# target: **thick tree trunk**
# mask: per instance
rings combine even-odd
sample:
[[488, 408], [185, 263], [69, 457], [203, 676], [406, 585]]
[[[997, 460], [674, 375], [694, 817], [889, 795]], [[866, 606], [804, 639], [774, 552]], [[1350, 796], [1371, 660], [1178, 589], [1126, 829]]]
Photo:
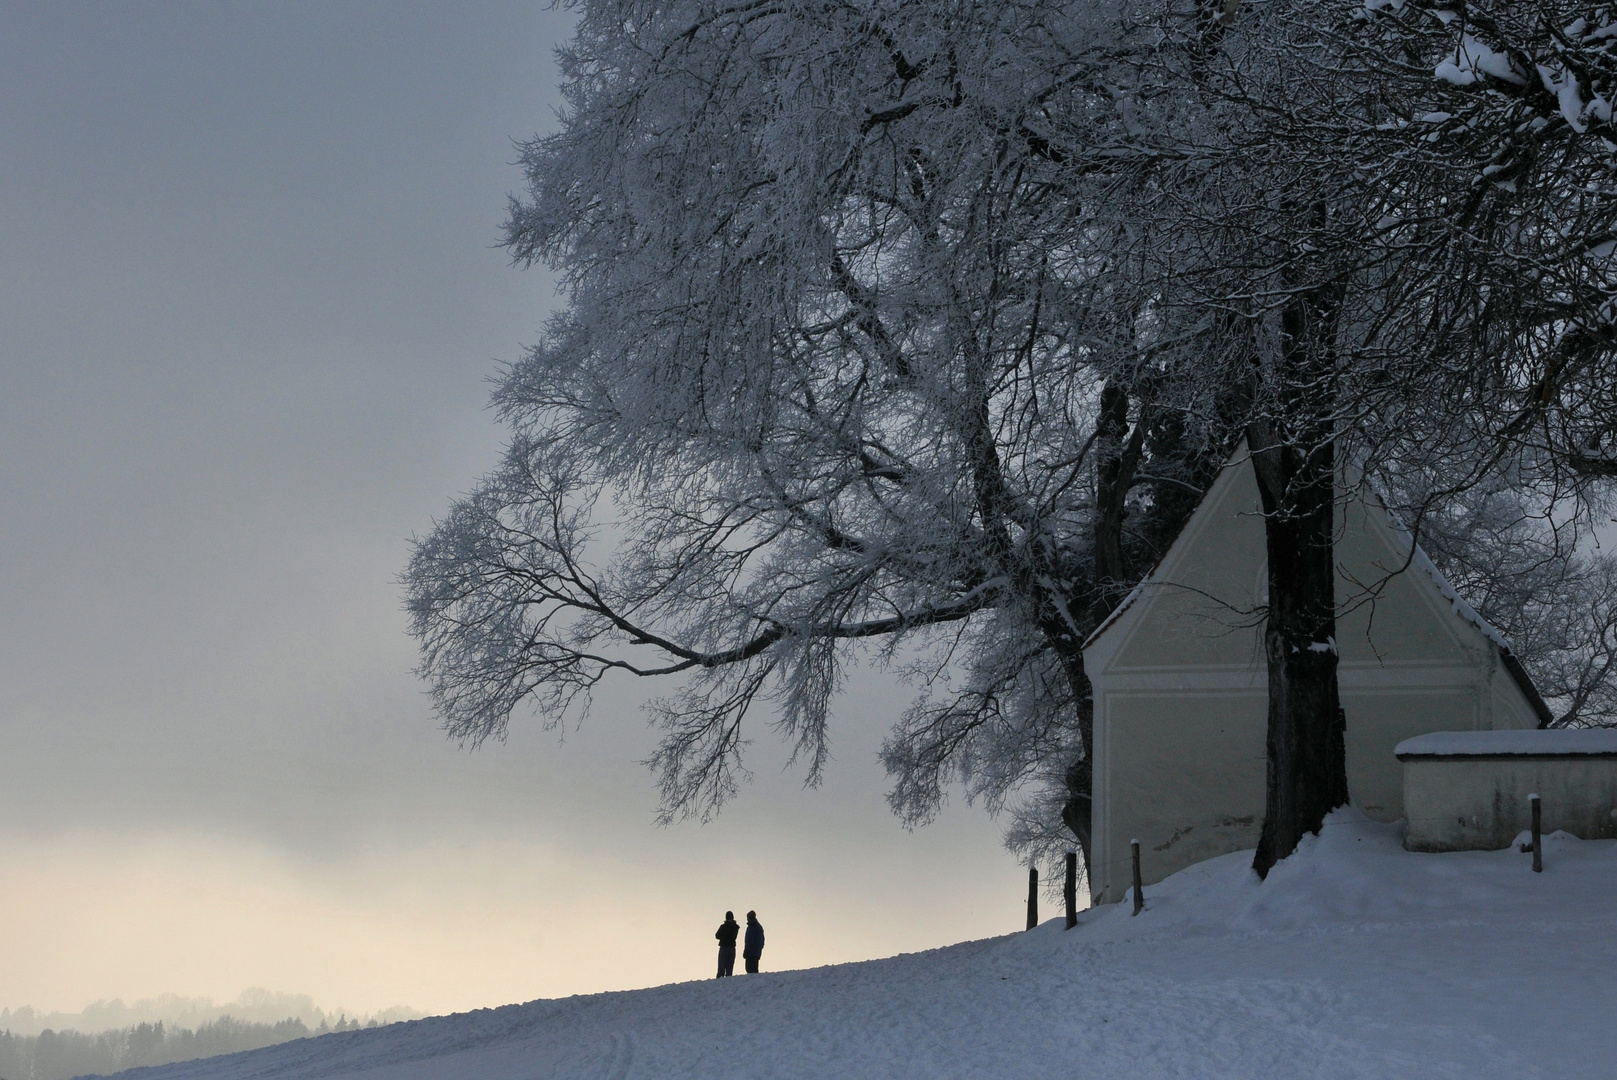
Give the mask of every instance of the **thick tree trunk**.
[[[1077, 705], [1082, 758], [1068, 770], [1068, 799], [1061, 817], [1077, 837], [1086, 876], [1090, 865], [1089, 793], [1093, 735], [1089, 682], [1083, 668], [1082, 645], [1087, 629], [1079, 599], [1055, 584], [1069, 576], [1050, 564], [1051, 548], [1035, 542], [1020, 551], [1012, 540], [1012, 523], [1026, 527], [1010, 494], [995, 441], [990, 412], [986, 358], [969, 329], [961, 328], [958, 337], [965, 360], [966, 395], [957, 414], [963, 422], [959, 433], [971, 464], [972, 481], [985, 539], [1003, 571], [1036, 603], [1038, 625], [1062, 664]], [[1122, 408], [1126, 423], [1127, 400], [1125, 395]]]
[[1092, 758], [1086, 754], [1085, 758], [1070, 765], [1066, 775], [1067, 799], [1062, 808], [1061, 814], [1063, 822], [1075, 836], [1083, 859], [1083, 870], [1086, 882], [1090, 880], [1090, 854], [1092, 839]]
[[1269, 432], [1257, 430], [1249, 440], [1265, 517], [1269, 591], [1264, 643], [1269, 684], [1265, 818], [1253, 866], [1260, 876], [1293, 851], [1304, 834], [1318, 832], [1327, 813], [1348, 801], [1344, 721], [1338, 698], [1335, 626], [1335, 564], [1333, 546], [1335, 483], [1334, 457], [1329, 441], [1309, 452], [1263, 441]]
[[1093, 534], [1095, 585], [1091, 616], [1095, 626], [1104, 620], [1121, 600], [1124, 585], [1130, 577], [1123, 550], [1123, 525], [1126, 514], [1126, 500], [1141, 458], [1146, 425], [1143, 416], [1129, 434], [1129, 396], [1126, 390], [1109, 380], [1102, 388], [1097, 423], [1096, 510]]
[[1051, 642], [1062, 662], [1077, 711], [1082, 756], [1068, 766], [1065, 776], [1067, 796], [1061, 811], [1062, 821], [1076, 837], [1086, 881], [1090, 875], [1092, 766], [1093, 756], [1093, 715], [1092, 692], [1084, 667], [1080, 641], [1069, 638], [1055, 638], [1047, 631], [1046, 636]]
[[[1326, 814], [1348, 801], [1345, 754], [1345, 719], [1339, 703], [1335, 627], [1334, 507], [1336, 494], [1335, 425], [1336, 322], [1340, 309], [1340, 282], [1318, 276], [1321, 269], [1293, 262], [1283, 272], [1292, 296], [1281, 313], [1282, 345], [1267, 406], [1275, 412], [1268, 418], [1260, 411], [1247, 425], [1247, 441], [1265, 519], [1268, 589], [1264, 642], [1268, 680], [1265, 817], [1253, 866], [1261, 877], [1294, 850], [1305, 833], [1318, 833]], [[1323, 228], [1328, 222], [1328, 207], [1318, 201], [1300, 210], [1302, 228]]]
[[[1142, 455], [1146, 425], [1142, 416], [1130, 433], [1128, 418], [1130, 400], [1126, 389], [1110, 381], [1102, 389], [1098, 421], [1096, 479], [1096, 516], [1094, 528], [1094, 585], [1087, 626], [1091, 628], [1103, 621], [1117, 605], [1130, 575], [1124, 556], [1123, 533], [1126, 500]], [[1063, 823], [1073, 832], [1082, 853], [1085, 877], [1089, 880], [1092, 831], [1093, 749], [1093, 695], [1084, 667], [1080, 640], [1066, 641], [1053, 634], [1049, 637], [1061, 655], [1078, 714], [1083, 756], [1068, 767], [1065, 780], [1068, 795], [1061, 812]]]

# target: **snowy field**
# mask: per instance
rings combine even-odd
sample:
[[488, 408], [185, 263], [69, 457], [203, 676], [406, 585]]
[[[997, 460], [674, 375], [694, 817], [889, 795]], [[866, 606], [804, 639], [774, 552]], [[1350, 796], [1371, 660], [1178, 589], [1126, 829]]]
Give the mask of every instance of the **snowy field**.
[[1079, 928], [1065, 933], [1059, 919], [1025, 933], [879, 961], [532, 1003], [320, 1037], [243, 1054], [119, 1074], [143, 1080], [364, 1077], [368, 1080], [729, 1077], [762, 1078], [1034, 1077], [1525, 1078], [1617, 1078], [1617, 843], [1554, 835], [1545, 841], [1545, 873], [1533, 874], [1530, 855], [1503, 852], [1420, 855], [1402, 851], [1395, 830], [1343, 811], [1260, 885], [1242, 853], [1195, 865], [1147, 892], [1147, 909], [1134, 918], [1127, 903], [1084, 913]]

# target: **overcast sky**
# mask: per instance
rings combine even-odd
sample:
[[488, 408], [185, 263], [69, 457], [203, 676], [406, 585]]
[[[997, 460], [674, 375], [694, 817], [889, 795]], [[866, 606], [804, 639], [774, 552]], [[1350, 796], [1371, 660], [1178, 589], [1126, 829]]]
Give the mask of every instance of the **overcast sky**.
[[248, 985], [311, 994], [325, 1008], [452, 1010], [709, 975], [722, 910], [756, 908], [769, 930], [766, 969], [885, 955], [1018, 929], [1020, 874], [981, 811], [953, 806], [937, 825], [910, 835], [887, 813], [875, 748], [908, 694], [879, 672], [860, 676], [838, 714], [834, 764], [826, 787], [807, 793], [760, 730], [755, 781], [715, 825], [656, 828], [639, 685], [612, 692], [564, 743], [519, 719], [508, 743], [468, 753], [442, 738], [416, 679], [396, 582], [409, 542], [495, 459], [501, 437], [485, 407], [488, 375], [532, 340], [554, 296], [543, 273], [514, 271], [495, 244], [506, 195], [521, 183], [511, 143], [553, 123], [556, 46], [569, 21], [539, 4], [0, 4], [0, 647], [0, 1006], [76, 1010], [94, 999], [175, 993], [231, 999]]

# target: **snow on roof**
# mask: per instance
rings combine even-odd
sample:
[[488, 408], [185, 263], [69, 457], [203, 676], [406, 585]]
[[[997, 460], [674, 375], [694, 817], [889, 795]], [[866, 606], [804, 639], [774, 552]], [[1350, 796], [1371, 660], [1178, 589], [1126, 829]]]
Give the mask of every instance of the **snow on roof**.
[[1402, 741], [1395, 747], [1395, 755], [1401, 759], [1408, 757], [1438, 757], [1503, 756], [1617, 755], [1617, 729], [1523, 729], [1429, 733]]
[[1415, 540], [1413, 536], [1391, 512], [1378, 492], [1371, 489], [1371, 494], [1382, 507], [1384, 520], [1391, 531], [1412, 548], [1411, 565], [1424, 573], [1449, 603], [1454, 614], [1474, 627], [1497, 648], [1504, 667], [1527, 701], [1542, 726], [1552, 721], [1553, 714], [1504, 635], [1494, 627], [1471, 605], [1462, 598]]
[[1117, 606], [1099, 624], [1084, 641], [1080, 648], [1085, 649], [1113, 624], [1131, 606], [1155, 573], [1155, 568], [1136, 584]]

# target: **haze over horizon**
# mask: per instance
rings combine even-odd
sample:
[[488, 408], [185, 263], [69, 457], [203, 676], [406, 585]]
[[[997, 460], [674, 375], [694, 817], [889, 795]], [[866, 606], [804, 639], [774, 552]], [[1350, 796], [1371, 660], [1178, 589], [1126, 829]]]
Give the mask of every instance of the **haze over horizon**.
[[876, 957], [1019, 929], [1022, 877], [981, 810], [952, 805], [936, 824], [909, 834], [889, 812], [875, 748], [911, 692], [874, 668], [855, 675], [839, 709], [825, 787], [806, 792], [764, 723], [755, 728], [754, 781], [714, 824], [657, 827], [642, 698], [665, 687], [609, 685], [585, 725], [558, 735], [519, 715], [506, 743], [467, 753], [444, 739], [417, 679], [396, 583], [409, 541], [496, 460], [502, 435], [485, 406], [490, 373], [534, 340], [555, 298], [546, 274], [514, 271], [496, 244], [507, 193], [521, 184], [512, 141], [544, 128], [559, 105], [552, 51], [570, 29], [566, 14], [514, 2], [451, 10], [426, 4], [14, 5], [0, 12], [0, 324], [0, 706], [0, 1007], [74, 1013], [93, 1001], [177, 995], [226, 1001], [257, 985], [368, 1013], [401, 1005], [432, 1013], [712, 975], [713, 929], [726, 909], [756, 908], [769, 928], [767, 970]]
[[288, 1019], [302, 1020], [310, 1029], [351, 1019], [361, 1022], [388, 1023], [422, 1017], [421, 1011], [399, 1006], [368, 1014], [341, 1007], [324, 1008], [308, 995], [273, 991], [249, 986], [232, 1001], [221, 1003], [212, 999], [169, 994], [128, 1002], [118, 999], [92, 1001], [77, 1012], [40, 1012], [27, 1005], [16, 1009], [0, 1007], [0, 1030], [23, 1036], [36, 1036], [45, 1030], [74, 1030], [84, 1035], [124, 1029], [143, 1023], [163, 1023], [168, 1029], [194, 1029], [227, 1016], [238, 1021], [262, 1024], [275, 1024]]

